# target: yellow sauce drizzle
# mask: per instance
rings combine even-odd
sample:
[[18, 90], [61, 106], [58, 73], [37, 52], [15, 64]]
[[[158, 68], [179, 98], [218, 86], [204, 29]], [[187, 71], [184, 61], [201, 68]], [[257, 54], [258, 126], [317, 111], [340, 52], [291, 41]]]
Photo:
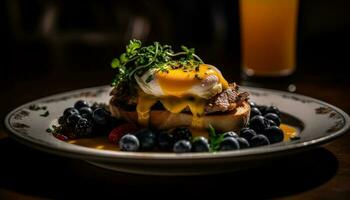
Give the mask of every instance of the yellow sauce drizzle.
[[138, 116], [138, 124], [144, 127], [148, 127], [150, 115], [150, 109], [158, 100], [158, 99], [148, 95], [143, 94], [145, 93], [139, 92], [138, 102], [137, 105], [136, 109]]
[[119, 150], [118, 146], [109, 142], [107, 137], [105, 136], [101, 137], [87, 138], [82, 138], [69, 140], [67, 141], [68, 143], [78, 145], [92, 148], [102, 150], [115, 150], [113, 151]]
[[289, 125], [285, 124], [281, 124], [280, 127], [282, 130], [284, 134], [284, 141], [288, 141], [292, 138], [297, 136], [298, 134], [298, 133], [297, 129]]

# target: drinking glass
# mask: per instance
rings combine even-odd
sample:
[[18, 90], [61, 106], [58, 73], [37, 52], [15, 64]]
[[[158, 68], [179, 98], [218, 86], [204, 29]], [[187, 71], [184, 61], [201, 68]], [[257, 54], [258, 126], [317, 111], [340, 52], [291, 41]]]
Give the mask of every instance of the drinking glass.
[[296, 38], [297, 26], [298, 0], [240, 0], [240, 12], [242, 55], [242, 72], [245, 77], [256, 77], [260, 78], [269, 77], [283, 77], [291, 75], [294, 71], [296, 67]]

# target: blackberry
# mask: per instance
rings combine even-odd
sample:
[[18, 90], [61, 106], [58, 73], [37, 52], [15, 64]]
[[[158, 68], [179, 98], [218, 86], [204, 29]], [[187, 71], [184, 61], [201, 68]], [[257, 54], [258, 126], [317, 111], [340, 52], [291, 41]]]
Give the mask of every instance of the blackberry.
[[79, 119], [75, 126], [74, 133], [78, 138], [84, 137], [88, 137], [92, 136], [93, 124], [91, 122], [84, 118], [80, 118], [82, 119]]
[[192, 134], [189, 128], [185, 127], [177, 127], [179, 128], [175, 128], [173, 133], [175, 142], [178, 141], [182, 140], [186, 140], [191, 141], [192, 139]]

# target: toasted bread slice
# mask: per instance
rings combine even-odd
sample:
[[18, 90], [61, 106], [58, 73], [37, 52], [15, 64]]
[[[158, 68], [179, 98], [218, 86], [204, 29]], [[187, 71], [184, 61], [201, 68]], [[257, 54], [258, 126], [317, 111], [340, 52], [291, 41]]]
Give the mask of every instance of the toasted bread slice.
[[[203, 116], [203, 129], [208, 128], [210, 123], [216, 130], [221, 132], [232, 131], [238, 131], [242, 128], [247, 125], [249, 119], [250, 111], [250, 107], [247, 102], [243, 102], [241, 106], [239, 106], [234, 110], [230, 112], [220, 113], [216, 113]], [[174, 128], [184, 126], [190, 126], [192, 121], [192, 113], [172, 113], [166, 110], [155, 110], [150, 112], [150, 120], [149, 122], [151, 127], [157, 129], [161, 130]], [[112, 104], [112, 98], [109, 107], [113, 117], [122, 118], [132, 123], [137, 124], [138, 120], [138, 116], [136, 111], [126, 111]]]

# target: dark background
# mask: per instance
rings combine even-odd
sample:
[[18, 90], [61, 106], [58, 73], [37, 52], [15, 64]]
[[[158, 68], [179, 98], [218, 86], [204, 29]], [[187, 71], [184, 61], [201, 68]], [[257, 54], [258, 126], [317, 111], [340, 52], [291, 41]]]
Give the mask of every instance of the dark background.
[[[218, 66], [229, 81], [240, 82], [240, 65], [241, 59], [238, 0], [218, 0], [214, 1], [186, 0], [169, 1], [155, 0], [142, 0], [124, 1], [98, 0], [77, 1], [63, 0], [59, 1], [47, 0], [8, 0], [0, 2], [1, 37], [0, 88], [4, 96], [1, 108], [2, 117], [9, 111], [20, 104], [47, 95], [69, 90], [86, 87], [109, 84], [114, 75], [110, 67], [110, 60], [124, 50], [125, 46], [131, 38], [137, 38], [147, 43], [158, 41], [172, 45], [176, 50], [181, 44], [196, 48], [198, 54], [208, 63]], [[347, 70], [350, 65], [349, 53], [350, 17], [349, 11], [350, 2], [345, 0], [300, 0], [298, 25], [297, 54], [297, 68], [294, 78], [298, 93], [311, 94], [304, 89], [306, 84], [310, 86], [312, 90], [323, 90], [314, 82], [321, 81], [331, 87], [341, 87], [346, 89], [350, 84]], [[335, 97], [332, 91], [314, 97], [334, 103], [333, 99], [347, 97]]]
[[[186, 0], [171, 1], [157, 0], [108, 1], [104, 0], [71, 1], [33, 0], [2, 0], [0, 4], [1, 55], [0, 68], [0, 117], [1, 121], [9, 111], [26, 102], [55, 93], [92, 86], [109, 84], [114, 75], [110, 67], [110, 61], [123, 50], [130, 38], [137, 38], [147, 43], [155, 41], [171, 44], [175, 49], [182, 44], [196, 48], [198, 54], [208, 63], [218, 66], [229, 81], [240, 82], [240, 65], [241, 61], [238, 4], [238, 0], [218, 0], [214, 1]], [[166, 177], [150, 177], [120, 174], [95, 168], [82, 161], [74, 160], [46, 154], [29, 148], [17, 143], [6, 136], [6, 132], [1, 122], [0, 129], [0, 196], [13, 199], [34, 196], [63, 198], [73, 193], [73, 197], [85, 197], [113, 194], [117, 191], [149, 193], [162, 191], [166, 193], [176, 188], [180, 193], [186, 191], [232, 191], [233, 187], [242, 192], [238, 196], [257, 196], [267, 198], [298, 194], [294, 199], [347, 199], [350, 195], [350, 155], [349, 134], [322, 148], [279, 160], [270, 166], [237, 173], [206, 177], [183, 177], [171, 179]], [[349, 54], [350, 18], [350, 0], [300, 0], [298, 27], [297, 68], [294, 78], [298, 93], [304, 94], [332, 103], [350, 114], [350, 82], [348, 70], [350, 66]], [[222, 185], [227, 181], [231, 181], [232, 185]], [[150, 183], [156, 188], [150, 192]], [[66, 182], [66, 186], [59, 183]]]
[[[123, 50], [126, 43], [132, 38], [137, 38], [147, 43], [154, 41], [171, 44], [175, 48], [183, 44], [192, 47], [196, 47], [197, 51], [207, 62], [218, 66], [225, 72], [231, 72], [227, 78], [232, 80], [239, 78], [240, 60], [240, 44], [238, 0], [220, 0], [207, 2], [198, 0], [191, 0], [163, 1], [159, 0], [109, 1], [105, 0], [97, 1], [90, 0], [82, 1], [9, 0], [1, 2], [1, 28], [4, 33], [2, 37], [1, 46], [4, 58], [1, 63], [1, 80], [10, 83], [41, 78], [45, 76], [61, 76], [63, 82], [67, 73], [73, 74], [79, 81], [89, 84], [91, 80], [83, 75], [89, 71], [98, 71], [105, 76], [96, 76], [94, 81], [105, 85], [111, 78], [109, 64], [112, 58]], [[298, 31], [298, 72], [307, 70], [311, 76], [319, 76], [327, 72], [326, 81], [339, 81], [347, 83], [348, 75], [344, 73], [350, 62], [347, 56], [349, 47], [348, 38], [350, 34], [349, 0], [300, 0]]]

